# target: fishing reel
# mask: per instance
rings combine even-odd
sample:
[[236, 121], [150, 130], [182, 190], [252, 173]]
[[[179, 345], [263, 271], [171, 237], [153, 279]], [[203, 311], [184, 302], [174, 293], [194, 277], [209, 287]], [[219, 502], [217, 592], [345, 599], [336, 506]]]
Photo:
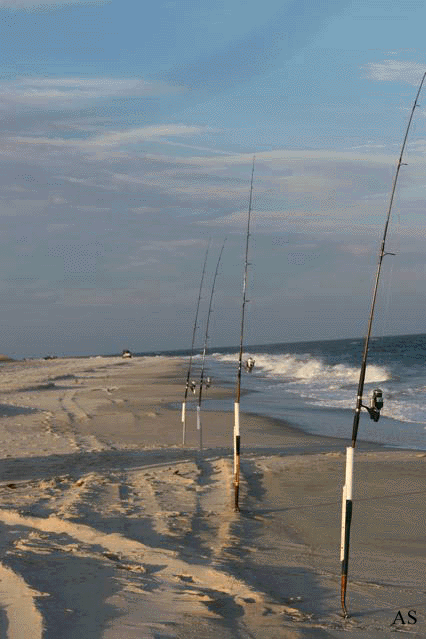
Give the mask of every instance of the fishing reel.
[[254, 367], [255, 363], [255, 362], [254, 358], [249, 357], [245, 363], [245, 367], [247, 371], [247, 372], [251, 373]]
[[377, 423], [380, 417], [380, 412], [383, 407], [384, 403], [383, 398], [383, 394], [381, 389], [374, 389], [371, 396], [370, 401], [370, 406], [363, 406], [368, 411], [370, 418]]
[[[207, 376], [203, 382], [203, 388], [204, 386], [207, 390], [210, 387], [212, 382], [211, 377]], [[189, 387], [193, 394], [197, 393], [196, 392], [197, 386], [197, 382], [193, 380], [192, 380], [189, 386]]]

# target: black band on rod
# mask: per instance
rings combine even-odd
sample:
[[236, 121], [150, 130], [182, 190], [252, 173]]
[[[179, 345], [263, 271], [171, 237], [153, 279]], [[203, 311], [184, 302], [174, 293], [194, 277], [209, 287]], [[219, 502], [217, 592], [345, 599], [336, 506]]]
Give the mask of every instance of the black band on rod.
[[349, 557], [350, 531], [350, 528], [352, 516], [352, 500], [346, 500], [346, 506], [345, 527], [344, 550], [344, 557], [342, 563], [342, 574], [347, 576]]

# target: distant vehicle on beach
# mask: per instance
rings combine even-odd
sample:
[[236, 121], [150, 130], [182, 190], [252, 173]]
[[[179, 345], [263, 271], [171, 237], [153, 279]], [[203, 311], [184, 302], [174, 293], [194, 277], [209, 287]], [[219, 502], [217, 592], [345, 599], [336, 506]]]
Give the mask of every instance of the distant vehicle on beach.
[[126, 349], [122, 351], [122, 358], [132, 358], [132, 353], [128, 350]]

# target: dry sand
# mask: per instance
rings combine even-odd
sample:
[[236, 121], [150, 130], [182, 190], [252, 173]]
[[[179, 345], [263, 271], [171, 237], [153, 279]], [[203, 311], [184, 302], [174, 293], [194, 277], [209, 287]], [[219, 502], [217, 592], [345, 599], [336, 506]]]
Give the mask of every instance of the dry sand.
[[[349, 620], [340, 617], [340, 505], [345, 441], [306, 435], [281, 422], [242, 415], [242, 479], [241, 514], [232, 510], [232, 414], [203, 412], [204, 453], [198, 453], [194, 411], [188, 413], [187, 448], [181, 448], [180, 402], [185, 375], [181, 362], [160, 358], [89, 358], [17, 362], [3, 365], [0, 372], [3, 407], [0, 411], [1, 468], [0, 473], [0, 638], [12, 639], [217, 639], [376, 638], [403, 631], [413, 637], [426, 637], [425, 570], [425, 454], [360, 444], [356, 457], [355, 493], [348, 595]], [[210, 388], [207, 396], [227, 396], [225, 390]]]

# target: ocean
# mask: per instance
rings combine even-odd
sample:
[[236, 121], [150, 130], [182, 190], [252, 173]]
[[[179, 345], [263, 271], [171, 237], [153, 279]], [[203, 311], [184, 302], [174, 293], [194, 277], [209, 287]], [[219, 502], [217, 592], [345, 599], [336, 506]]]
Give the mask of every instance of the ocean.
[[[363, 346], [363, 338], [259, 345], [244, 348], [244, 360], [251, 356], [256, 362], [252, 373], [244, 372], [242, 376], [241, 411], [259, 414], [285, 420], [292, 425], [310, 433], [341, 438], [350, 443], [353, 418]], [[372, 390], [378, 388], [383, 391], [384, 404], [379, 422], [371, 420], [367, 411], [363, 410], [358, 433], [358, 441], [376, 442], [393, 447], [426, 450], [426, 334], [397, 336], [373, 337], [370, 344], [363, 403], [368, 405]], [[213, 384], [235, 386], [238, 352], [238, 348], [211, 349], [207, 356], [205, 374], [212, 378]], [[229, 401], [209, 400], [207, 390], [203, 404], [204, 409], [234, 409]], [[195, 367], [200, 356], [194, 359]]]

